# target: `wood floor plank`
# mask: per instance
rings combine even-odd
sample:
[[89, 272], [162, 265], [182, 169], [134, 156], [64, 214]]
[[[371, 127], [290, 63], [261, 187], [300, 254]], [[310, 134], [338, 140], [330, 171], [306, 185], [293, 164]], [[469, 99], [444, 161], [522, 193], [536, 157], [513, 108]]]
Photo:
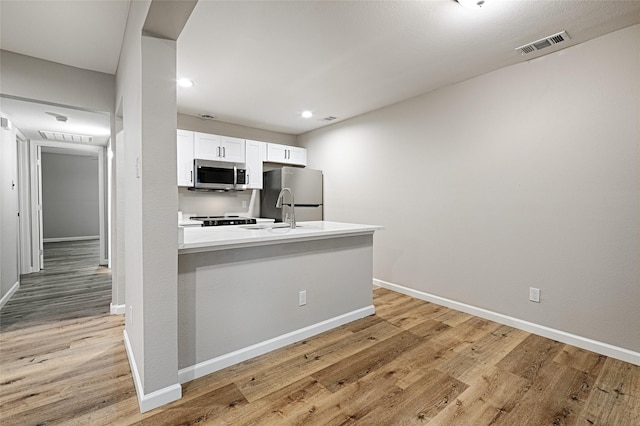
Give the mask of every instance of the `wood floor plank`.
[[220, 388], [215, 389], [191, 401], [189, 405], [177, 403], [170, 404], [162, 411], [141, 421], [139, 425], [144, 425], [153, 426], [161, 424], [194, 424], [217, 421], [217, 419], [230, 411], [236, 410], [242, 406], [249, 403], [233, 383]]
[[60, 424], [69, 425], [165, 425], [188, 424], [237, 425], [478, 425], [640, 425], [640, 367], [593, 353], [384, 289], [374, 288], [375, 315], [348, 324], [184, 384], [182, 399], [141, 415], [123, 343], [124, 316], [109, 315], [110, 287], [108, 270], [97, 265], [98, 247], [95, 241], [78, 244], [58, 243], [45, 245], [46, 270], [24, 277], [24, 285], [0, 312], [0, 425]]
[[263, 370], [257, 374], [253, 374], [236, 381], [239, 387], [248, 400], [253, 401], [274, 391], [274, 390], [294, 382], [305, 376], [312, 375], [328, 366], [333, 365], [338, 361], [343, 360], [360, 352], [371, 348], [382, 342], [392, 339], [402, 331], [386, 322], [380, 322], [355, 334], [350, 339], [343, 339], [318, 349], [305, 352], [294, 358]]
[[381, 367], [396, 357], [404, 351], [418, 344], [420, 340], [417, 336], [405, 331], [372, 346], [365, 351], [360, 351], [348, 357], [346, 357], [323, 369], [311, 375], [332, 392], [335, 392], [348, 383], [356, 382], [363, 377]]
[[347, 383], [335, 392], [331, 392], [327, 390], [328, 394], [322, 398], [309, 399], [304, 406], [293, 415], [282, 419], [282, 424], [293, 425], [339, 425], [364, 423], [359, 420], [384, 401], [389, 399], [402, 391], [394, 384], [395, 380], [392, 376], [381, 374], [369, 374], [355, 382]]
[[535, 335], [530, 335], [525, 339], [512, 351], [501, 360], [497, 365], [500, 368], [530, 380], [534, 380], [539, 371], [546, 365], [552, 362], [554, 357], [561, 351], [564, 345], [558, 342]]
[[603, 355], [598, 354], [570, 345], [565, 345], [562, 349], [554, 358], [555, 362], [571, 367], [589, 374], [595, 376], [599, 374], [607, 357]]
[[454, 425], [491, 425], [499, 423], [504, 415], [510, 412], [529, 389], [531, 385], [530, 381], [492, 366], [470, 382], [467, 389], [457, 397], [455, 403], [450, 404], [433, 418], [435, 424]]
[[586, 404], [580, 415], [588, 424], [635, 425], [640, 425], [640, 367], [618, 360], [607, 358], [590, 394]]
[[457, 355], [450, 358], [436, 368], [443, 373], [467, 383], [479, 375], [481, 375], [488, 369], [495, 365], [508, 355], [527, 338], [528, 333], [513, 328], [508, 326], [501, 326], [494, 331], [489, 332], [469, 346], [465, 346], [465, 350], [457, 350]]
[[239, 409], [227, 412], [216, 419], [214, 423], [222, 425], [235, 425], [239, 424], [250, 425], [281, 424], [296, 424], [292, 419], [304, 417], [311, 408], [310, 401], [317, 400], [324, 400], [330, 397], [331, 393], [314, 379], [307, 376], [302, 379], [278, 390], [250, 404]]
[[533, 377], [531, 387], [516, 404], [514, 408], [503, 416], [497, 424], [511, 425], [516, 424], [557, 425], [574, 425], [579, 421], [583, 406], [589, 396], [596, 378], [588, 374], [554, 362], [550, 362], [542, 366]]
[[459, 395], [467, 388], [466, 384], [433, 369], [429, 374], [425, 374], [420, 380], [399, 392], [393, 394], [388, 398], [377, 403], [375, 408], [361, 419], [363, 424], [400, 425], [423, 424], [434, 417], [456, 400]]

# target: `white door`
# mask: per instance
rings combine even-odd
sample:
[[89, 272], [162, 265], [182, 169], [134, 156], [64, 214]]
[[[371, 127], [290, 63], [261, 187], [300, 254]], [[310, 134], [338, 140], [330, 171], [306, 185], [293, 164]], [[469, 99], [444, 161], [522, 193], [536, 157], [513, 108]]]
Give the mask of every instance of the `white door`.
[[36, 206], [37, 216], [37, 224], [38, 230], [37, 235], [38, 243], [37, 245], [38, 249], [39, 269], [44, 269], [44, 261], [43, 238], [43, 224], [42, 201], [42, 182], [41, 151], [41, 145], [36, 145], [36, 164], [37, 186], [36, 194], [37, 200]]

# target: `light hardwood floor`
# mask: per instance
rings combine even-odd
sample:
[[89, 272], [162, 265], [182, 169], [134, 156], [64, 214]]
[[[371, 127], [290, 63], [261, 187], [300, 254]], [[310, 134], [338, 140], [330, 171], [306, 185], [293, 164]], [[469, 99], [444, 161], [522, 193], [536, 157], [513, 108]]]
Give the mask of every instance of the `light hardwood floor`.
[[[80, 292], [81, 315], [68, 314], [67, 319], [52, 314], [41, 320], [30, 314], [52, 298], [37, 298], [6, 316], [14, 323], [2, 327], [0, 335], [0, 424], [5, 425], [59, 424], [138, 424], [159, 425], [192, 424], [239, 425], [411, 425], [640, 425], [640, 371], [639, 367], [440, 306], [378, 288], [373, 291], [377, 314], [184, 384], [182, 400], [140, 415], [122, 340], [123, 317], [107, 315], [109, 300], [96, 290], [97, 309], [92, 315], [83, 306], [90, 306], [87, 293]], [[56, 279], [64, 281], [64, 267]], [[98, 268], [94, 268], [96, 275], [106, 275]], [[14, 319], [27, 319], [20, 325]]]

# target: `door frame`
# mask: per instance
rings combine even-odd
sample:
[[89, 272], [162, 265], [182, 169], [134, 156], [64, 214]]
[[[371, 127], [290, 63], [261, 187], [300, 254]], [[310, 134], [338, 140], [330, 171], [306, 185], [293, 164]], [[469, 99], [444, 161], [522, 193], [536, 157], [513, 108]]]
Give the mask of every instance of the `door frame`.
[[98, 155], [98, 185], [100, 258], [99, 265], [108, 265], [108, 261], [105, 227], [106, 216], [105, 211], [105, 190], [107, 180], [105, 162], [105, 146], [85, 145], [56, 141], [30, 140], [29, 158], [31, 166], [31, 227], [33, 231], [31, 239], [33, 258], [38, 262], [34, 261], [33, 272], [37, 272], [44, 267], [43, 257], [42, 200], [42, 188], [41, 155], [42, 147], [50, 147], [68, 150], [93, 152]]

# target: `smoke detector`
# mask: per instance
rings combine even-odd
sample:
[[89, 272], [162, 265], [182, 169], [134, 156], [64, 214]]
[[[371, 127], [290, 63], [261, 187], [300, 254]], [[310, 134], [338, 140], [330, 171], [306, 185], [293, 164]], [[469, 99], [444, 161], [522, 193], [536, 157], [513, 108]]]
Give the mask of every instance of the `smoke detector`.
[[519, 47], [514, 49], [524, 55], [532, 53], [565, 41], [570, 39], [569, 35], [564, 30], [562, 32], [549, 36], [525, 45]]

